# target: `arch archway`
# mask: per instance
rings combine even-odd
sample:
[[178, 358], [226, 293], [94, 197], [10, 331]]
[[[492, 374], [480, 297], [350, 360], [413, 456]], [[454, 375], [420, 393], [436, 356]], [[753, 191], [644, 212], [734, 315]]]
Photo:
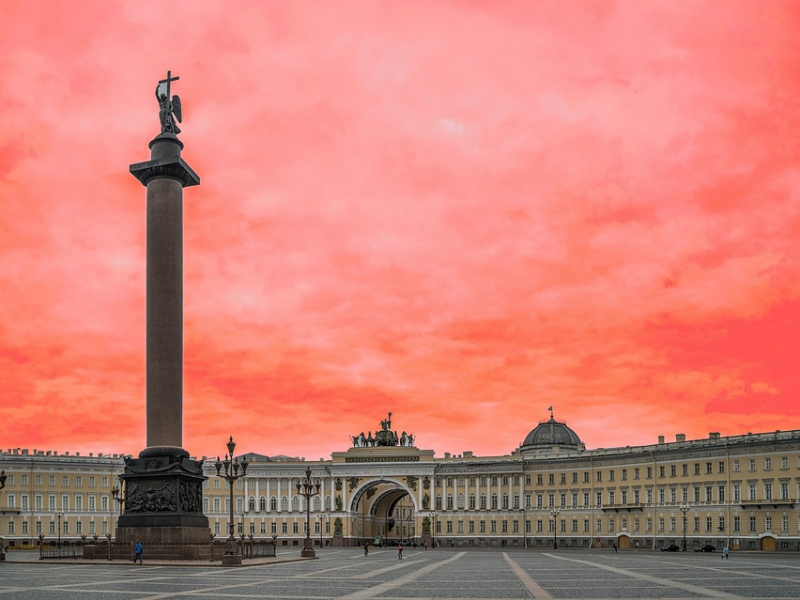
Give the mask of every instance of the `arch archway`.
[[393, 479], [384, 478], [367, 480], [353, 491], [349, 506], [353, 521], [351, 530], [359, 545], [368, 541], [375, 544], [395, 544], [400, 541], [406, 542], [416, 538], [419, 530], [416, 522], [417, 504], [413, 491], [401, 482]]

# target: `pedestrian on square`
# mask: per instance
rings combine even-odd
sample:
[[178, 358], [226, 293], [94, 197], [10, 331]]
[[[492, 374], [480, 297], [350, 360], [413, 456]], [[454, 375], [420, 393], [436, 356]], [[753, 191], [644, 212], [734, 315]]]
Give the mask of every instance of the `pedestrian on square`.
[[134, 551], [134, 558], [133, 562], [135, 563], [138, 561], [141, 565], [142, 561], [142, 555], [143, 547], [140, 541], [138, 539], [135, 544]]
[[403, 556], [402, 557], [403, 548], [402, 544], [399, 544], [398, 547], [398, 559], [402, 560]]
[[369, 552], [369, 546], [368, 542], [365, 542], [364, 547], [364, 555], [367, 556]]
[[729, 550], [727, 546], [728, 545], [725, 545], [722, 550], [722, 554], [721, 558], [724, 559], [729, 559]]

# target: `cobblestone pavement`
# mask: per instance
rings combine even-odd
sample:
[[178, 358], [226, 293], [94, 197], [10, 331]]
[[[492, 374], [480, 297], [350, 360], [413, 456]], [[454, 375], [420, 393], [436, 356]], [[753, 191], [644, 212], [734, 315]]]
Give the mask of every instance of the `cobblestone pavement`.
[[194, 566], [119, 563], [73, 564], [42, 563], [23, 553], [10, 553], [8, 562], [0, 563], [0, 599], [49, 600], [158, 600], [185, 597], [213, 600], [226, 598], [315, 600], [320, 599], [466, 599], [557, 598], [561, 599], [640, 598], [800, 598], [800, 555], [735, 553], [730, 560], [722, 560], [719, 554], [596, 551], [590, 550], [529, 551], [523, 550], [406, 550], [402, 561], [392, 549], [374, 549], [366, 557], [359, 548], [323, 549], [315, 560], [226, 568], [200, 563]]

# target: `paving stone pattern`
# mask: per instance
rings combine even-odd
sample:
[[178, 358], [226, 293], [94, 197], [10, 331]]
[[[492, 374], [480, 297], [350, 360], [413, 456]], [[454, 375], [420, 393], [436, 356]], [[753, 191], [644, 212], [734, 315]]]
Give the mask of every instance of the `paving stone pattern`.
[[721, 560], [717, 554], [594, 551], [456, 550], [405, 551], [402, 562], [393, 549], [374, 549], [365, 557], [359, 548], [319, 551], [319, 559], [228, 568], [199, 563], [193, 566], [155, 564], [109, 563], [84, 564], [39, 562], [33, 554], [10, 552], [8, 561], [0, 564], [0, 599], [35, 600], [162, 600], [171, 598], [226, 599], [230, 598], [315, 600], [322, 599], [492, 599], [547, 598], [569, 599], [642, 598], [674, 599], [693, 598], [800, 598], [800, 555], [735, 553], [730, 560]]

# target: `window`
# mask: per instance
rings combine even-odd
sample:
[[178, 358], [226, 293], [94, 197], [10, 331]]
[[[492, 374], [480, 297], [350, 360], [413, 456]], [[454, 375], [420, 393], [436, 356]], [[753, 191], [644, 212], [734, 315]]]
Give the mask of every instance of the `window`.
[[486, 531], [486, 525], [485, 521], [481, 520], [479, 523], [479, 527], [480, 533], [485, 533]]
[[710, 462], [706, 462], [706, 474], [712, 474], [713, 472], [712, 463]]
[[634, 468], [634, 479], [637, 480], [639, 479], [639, 468]]
[[560, 476], [560, 483], [562, 484], [566, 484], [566, 475], [565, 473], [561, 473]]
[[670, 476], [672, 477], [676, 477], [676, 471], [677, 465], [676, 465], [672, 464], [674, 465], [670, 465]]
[[69, 476], [65, 475], [63, 476], [62, 477], [62, 486], [65, 487], [69, 487]]
[[453, 510], [453, 498], [452, 494], [448, 494], [446, 498], [446, 504], [447, 510]]
[[732, 465], [733, 472], [739, 472], [740, 470], [740, 464], [739, 460], [733, 460], [733, 467]]
[[749, 471], [752, 472], [756, 470], [756, 460], [754, 459], [750, 459], [749, 462]]
[[491, 494], [491, 508], [495, 511], [498, 507], [498, 497], [496, 493]]
[[282, 525], [282, 532], [283, 534], [287, 534], [288, 532], [288, 523], [284, 522], [280, 525]]
[[694, 475], [700, 475], [700, 464], [698, 463], [694, 463]]
[[627, 480], [627, 469], [622, 469], [621, 472], [621, 479], [624, 480], [622, 481]]
[[683, 464], [682, 467], [682, 476], [688, 476], [688, 466], [687, 464]]
[[463, 493], [459, 493], [457, 499], [457, 506], [459, 510], [464, 510], [465, 506], [465, 497]]
[[602, 482], [602, 473], [601, 471], [597, 471], [596, 474], [596, 481], [598, 482]]
[[36, 486], [41, 486], [42, 484], [42, 480], [41, 475], [35, 475], [34, 477], [34, 481]]
[[55, 481], [55, 477], [54, 475], [50, 475], [49, 478], [49, 484], [52, 488], [53, 487], [56, 485]]
[[724, 503], [725, 501], [725, 486], [723, 485], [719, 485], [718, 488], [718, 502], [720, 503]]
[[765, 496], [763, 497], [767, 500], [772, 500], [772, 483], [770, 482], [765, 482], [764, 486], [764, 490]]
[[784, 457], [781, 457], [781, 469], [788, 469], [788, 457]]
[[277, 497], [273, 495], [270, 499], [270, 510], [273, 511], [277, 511]]
[[610, 470], [609, 473], [609, 481], [615, 481], [615, 472], [614, 470]]
[[764, 466], [765, 470], [771, 470], [772, 468], [772, 461], [770, 457], [766, 457], [764, 461], [765, 465]]
[[725, 462], [723, 461], [719, 461], [718, 466], [718, 473], [725, 473]]
[[653, 478], [652, 477], [652, 467], [647, 467], [646, 471], [646, 475], [647, 479]]
[[299, 532], [299, 523], [295, 521], [295, 522], [292, 523], [292, 533], [294, 534], [298, 534]]
[[664, 478], [665, 476], [665, 467], [663, 466], [659, 466], [659, 476], [660, 478]]
[[676, 517], [670, 517], [670, 530], [671, 532], [675, 532], [677, 530], [676, 525]]
[[756, 532], [756, 517], [754, 516], [750, 516], [749, 521], [750, 532]]
[[538, 474], [537, 477], [537, 485], [542, 485], [543, 483], [543, 476], [542, 474]]
[[481, 494], [480, 497], [480, 509], [482, 510], [486, 510], [487, 508], [487, 498], [486, 494]]
[[469, 509], [471, 510], [475, 510], [476, 508], [476, 497], [474, 493], [469, 494]]
[[553, 473], [550, 473], [548, 477], [549, 484], [554, 484], [555, 481], [554, 478], [555, 477]]

